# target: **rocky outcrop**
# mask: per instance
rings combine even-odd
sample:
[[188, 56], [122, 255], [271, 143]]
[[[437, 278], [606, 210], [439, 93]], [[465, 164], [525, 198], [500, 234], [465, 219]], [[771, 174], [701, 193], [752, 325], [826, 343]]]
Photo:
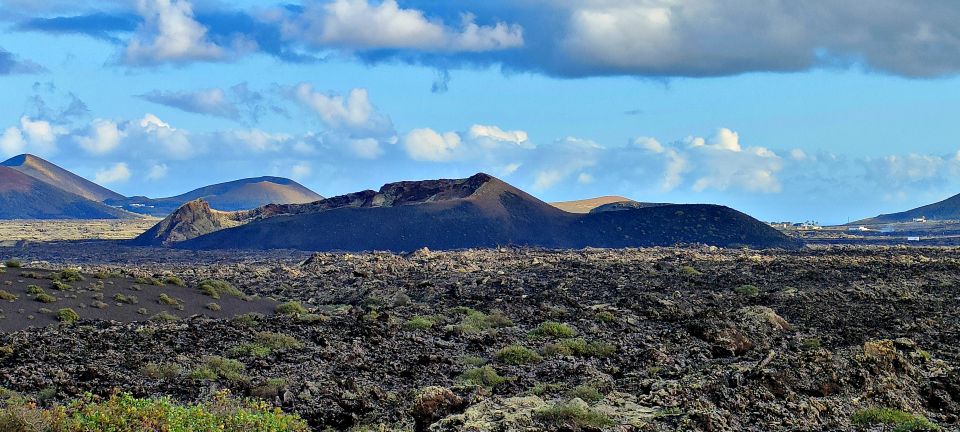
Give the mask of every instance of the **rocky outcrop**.
[[248, 214], [244, 212], [224, 212], [213, 210], [206, 201], [199, 199], [183, 205], [152, 228], [139, 236], [130, 243], [143, 246], [152, 245], [167, 245], [191, 239], [223, 229], [238, 226], [248, 220]]

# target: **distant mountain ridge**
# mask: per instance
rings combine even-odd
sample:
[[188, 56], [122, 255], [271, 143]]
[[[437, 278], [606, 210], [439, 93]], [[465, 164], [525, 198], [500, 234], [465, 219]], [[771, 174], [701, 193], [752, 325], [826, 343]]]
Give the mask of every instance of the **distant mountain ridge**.
[[[563, 211], [489, 175], [478, 174], [466, 179], [391, 183], [376, 191], [364, 191], [306, 204], [270, 205], [234, 216], [242, 225], [218, 230], [181, 242], [160, 241], [184, 249], [281, 249], [362, 251], [371, 250], [408, 251], [426, 247], [433, 249], [457, 249], [491, 247], [507, 245], [558, 248], [665, 246], [683, 243], [701, 243], [719, 246], [746, 246], [762, 248], [797, 248], [801, 244], [757, 220], [727, 207], [706, 205], [674, 205], [590, 214], [574, 214]], [[156, 243], [158, 238], [137, 239]], [[194, 231], [186, 226], [181, 232]], [[194, 218], [181, 216], [182, 221]]]
[[222, 211], [236, 211], [253, 209], [269, 204], [300, 204], [323, 200], [322, 196], [292, 180], [284, 178], [267, 176], [243, 179], [202, 187], [178, 196], [154, 199], [141, 196], [106, 200], [107, 204], [123, 208], [132, 212], [164, 217], [170, 214], [186, 203], [202, 198], [214, 209]]
[[116, 219], [137, 217], [132, 214], [66, 191], [9, 166], [0, 166], [0, 219]]
[[933, 221], [956, 220], [960, 220], [960, 194], [959, 194], [941, 201], [902, 212], [882, 215], [850, 223], [857, 225], [863, 225], [889, 223], [910, 222], [916, 219], [924, 219]]
[[122, 195], [81, 177], [71, 172], [34, 155], [24, 154], [6, 160], [0, 165], [12, 168], [39, 180], [70, 193], [75, 194], [93, 201], [101, 202], [108, 199], [124, 198]]
[[602, 196], [598, 197], [571, 201], [551, 202], [550, 204], [564, 211], [572, 213], [580, 213], [582, 214], [591, 212], [594, 209], [604, 205], [623, 202], [635, 202], [628, 198], [620, 196]]

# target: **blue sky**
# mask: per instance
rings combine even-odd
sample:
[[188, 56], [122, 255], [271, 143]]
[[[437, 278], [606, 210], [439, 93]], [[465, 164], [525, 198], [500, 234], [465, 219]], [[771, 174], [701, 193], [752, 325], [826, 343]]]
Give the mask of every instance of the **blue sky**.
[[913, 207], [960, 193], [960, 147], [954, 130], [960, 107], [960, 29], [960, 5], [936, 1], [876, 1], [868, 11], [852, 2], [788, 2], [696, 0], [532, 0], [472, 2], [325, 0], [284, 3], [157, 0], [91, 2], [0, 0], [0, 157], [32, 152], [127, 195], [169, 196], [210, 183], [262, 175], [288, 176], [327, 196], [378, 187], [385, 182], [491, 173], [548, 201], [617, 194], [644, 201], [721, 203], [766, 220], [812, 220], [835, 223]]

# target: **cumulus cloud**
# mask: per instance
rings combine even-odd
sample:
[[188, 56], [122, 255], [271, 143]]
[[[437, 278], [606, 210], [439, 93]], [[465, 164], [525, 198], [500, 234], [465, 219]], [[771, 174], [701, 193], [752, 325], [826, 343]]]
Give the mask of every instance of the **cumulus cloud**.
[[440, 162], [452, 160], [461, 144], [461, 138], [456, 132], [447, 132], [442, 134], [428, 128], [411, 130], [402, 141], [409, 157], [414, 160], [423, 161]]
[[14, 74], [28, 74], [44, 72], [45, 70], [42, 66], [30, 61], [20, 59], [10, 52], [0, 48], [0, 76]]
[[160, 163], [162, 164], [156, 164], [151, 166], [148, 173], [147, 178], [149, 180], [159, 180], [165, 178], [169, 172], [169, 168], [167, 164]]
[[300, 162], [291, 167], [291, 176], [293, 179], [300, 180], [304, 179], [310, 176], [312, 172], [312, 168], [310, 164], [305, 162]]
[[739, 134], [727, 128], [720, 128], [712, 138], [692, 136], [678, 142], [665, 145], [652, 138], [639, 138], [634, 141], [635, 147], [659, 158], [662, 163], [661, 190], [670, 191], [688, 183], [692, 191], [699, 192], [712, 189], [724, 191], [732, 188], [761, 193], [773, 193], [781, 191], [781, 184], [777, 176], [783, 167], [782, 159], [774, 152], [764, 147], [757, 146], [743, 147], [740, 142]]
[[80, 147], [86, 151], [95, 154], [104, 154], [110, 152], [118, 146], [123, 136], [117, 124], [113, 121], [101, 119], [95, 119], [91, 125], [89, 135], [78, 137], [77, 142]]
[[117, 163], [110, 167], [102, 169], [97, 171], [93, 181], [99, 184], [110, 184], [128, 181], [132, 175], [127, 163], [121, 162], [122, 163]]
[[362, 88], [354, 88], [345, 96], [334, 93], [316, 92], [311, 84], [303, 83], [296, 86], [291, 90], [292, 98], [301, 106], [313, 113], [327, 129], [324, 138], [328, 143], [340, 145], [350, 150], [355, 156], [365, 159], [373, 159], [385, 153], [382, 145], [394, 143], [397, 139], [393, 124], [389, 117], [379, 111], [372, 103], [367, 90]]
[[219, 61], [226, 57], [225, 49], [207, 39], [208, 29], [194, 18], [193, 7], [189, 0], [137, 0], [137, 11], [144, 20], [134, 36], [127, 45], [123, 59], [126, 64], [134, 66], [153, 65], [168, 63], [185, 63], [195, 61]]
[[142, 119], [128, 122], [123, 132], [133, 140], [158, 150], [164, 157], [172, 159], [184, 159], [192, 157], [196, 152], [187, 132], [173, 127], [156, 116], [148, 113]]
[[56, 125], [44, 120], [36, 120], [26, 116], [22, 116], [18, 126], [9, 127], [0, 134], [0, 149], [7, 157], [23, 153], [34, 153], [40, 155], [52, 155], [58, 151], [58, 139], [67, 132], [66, 128]]
[[476, 25], [474, 15], [462, 14], [459, 28], [449, 27], [440, 21], [428, 19], [421, 10], [400, 7], [395, 0], [385, 0], [378, 4], [371, 3], [367, 0], [335, 0], [328, 3], [315, 3], [308, 7], [303, 14], [285, 23], [287, 37], [301, 39], [316, 47], [336, 47], [352, 50], [406, 49], [448, 52], [478, 52], [499, 50], [523, 46], [523, 29], [519, 25], [499, 22], [491, 26]]

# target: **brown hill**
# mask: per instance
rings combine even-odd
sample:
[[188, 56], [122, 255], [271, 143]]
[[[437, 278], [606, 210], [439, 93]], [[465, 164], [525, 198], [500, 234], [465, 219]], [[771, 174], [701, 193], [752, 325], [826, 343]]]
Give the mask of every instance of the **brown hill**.
[[85, 179], [39, 157], [28, 154], [23, 154], [6, 160], [0, 165], [14, 169], [36, 179], [55, 187], [90, 200], [100, 202], [110, 199], [124, 198], [119, 194]]
[[182, 206], [153, 227], [132, 241], [137, 245], [166, 245], [191, 239], [223, 229], [238, 226], [244, 222], [243, 212], [224, 212], [211, 209], [210, 204], [202, 199], [197, 199]]
[[956, 195], [942, 201], [920, 207], [902, 212], [890, 214], [886, 214], [850, 223], [849, 225], [865, 225], [894, 223], [911, 222], [915, 219], [921, 219], [933, 221], [956, 221], [960, 220], [960, 195]]
[[556, 202], [551, 202], [550, 204], [566, 212], [583, 214], [588, 213], [594, 209], [603, 205], [622, 202], [634, 202], [631, 199], [620, 196], [604, 196], [593, 198], [580, 200]]
[[763, 223], [726, 207], [705, 205], [675, 205], [582, 215], [567, 213], [489, 175], [479, 174], [467, 179], [386, 184], [379, 192], [366, 191], [304, 205], [269, 206], [253, 211], [251, 222], [176, 243], [176, 247], [191, 249], [294, 249], [318, 251], [331, 250], [376, 250], [409, 251], [424, 247], [435, 249], [456, 249], [490, 247], [509, 245], [560, 248], [657, 246], [684, 243], [702, 243], [726, 247], [795, 248], [800, 244]]
[[0, 165], [0, 219], [114, 219], [135, 217], [131, 214], [126, 212], [63, 190], [14, 168]]
[[202, 198], [214, 209], [224, 211], [233, 211], [248, 210], [271, 204], [299, 204], [323, 200], [322, 196], [292, 180], [278, 177], [258, 177], [239, 180], [207, 186], [173, 197], [154, 199], [143, 197], [136, 197], [107, 200], [108, 204], [118, 206], [132, 212], [162, 217], [170, 214], [183, 204]]

